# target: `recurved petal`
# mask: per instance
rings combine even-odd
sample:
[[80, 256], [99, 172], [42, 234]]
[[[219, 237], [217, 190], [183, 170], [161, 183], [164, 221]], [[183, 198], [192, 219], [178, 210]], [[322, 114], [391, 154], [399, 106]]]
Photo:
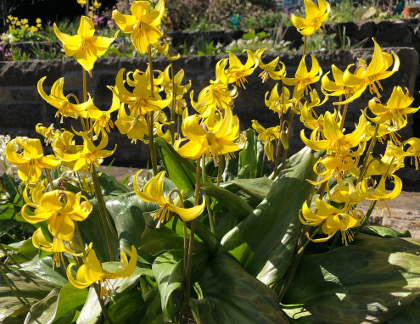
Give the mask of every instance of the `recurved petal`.
[[80, 24], [78, 30], [78, 35], [84, 38], [88, 38], [93, 36], [95, 31], [93, 22], [89, 17], [85, 16], [81, 16]]
[[180, 216], [180, 218], [184, 221], [189, 221], [194, 219], [201, 215], [205, 207], [205, 200], [203, 199], [202, 205], [198, 205], [191, 208], [184, 208], [178, 207], [174, 205], [170, 205], [169, 208], [171, 210]]

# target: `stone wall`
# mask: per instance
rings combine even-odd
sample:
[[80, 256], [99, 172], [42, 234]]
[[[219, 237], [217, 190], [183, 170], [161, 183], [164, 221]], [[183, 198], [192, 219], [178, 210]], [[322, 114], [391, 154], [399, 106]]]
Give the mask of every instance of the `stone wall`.
[[[59, 119], [55, 117], [56, 109], [50, 106], [42, 100], [37, 91], [36, 84], [41, 77], [46, 76], [43, 89], [49, 94], [52, 83], [61, 77], [64, 77], [64, 94], [72, 92], [80, 98], [82, 77], [81, 68], [75, 60], [54, 61], [6, 62], [0, 62], [0, 134], [36, 136], [34, 128], [39, 121], [48, 127], [52, 122], [57, 127], [68, 127], [73, 124], [79, 129], [79, 124], [65, 119], [63, 125], [59, 125]], [[276, 125], [277, 116], [264, 105], [265, 92], [272, 90], [273, 82], [262, 83], [257, 72], [248, 78], [247, 89], [239, 89], [239, 95], [235, 102], [234, 112], [239, 115], [242, 130], [250, 127], [252, 120], [257, 119], [265, 127]], [[106, 85], [114, 85], [117, 72], [122, 68], [130, 70], [147, 68], [147, 60], [143, 58], [111, 58], [107, 59], [99, 59], [95, 66], [92, 79], [88, 77], [88, 90], [97, 106], [107, 110], [111, 103], [112, 94]], [[192, 80], [196, 100], [199, 91], [208, 84], [209, 80], [214, 78], [216, 62], [223, 56], [186, 56], [175, 62], [175, 70], [185, 69], [185, 80]], [[413, 94], [418, 71], [418, 56], [416, 51], [411, 48], [385, 48], [387, 52], [394, 51], [400, 57], [401, 65], [399, 72], [382, 82], [384, 89], [384, 99], [389, 96], [395, 83], [408, 88]], [[131, 144], [129, 139], [114, 130], [110, 137], [110, 144], [118, 144], [115, 165], [130, 165], [134, 167], [145, 167], [148, 160], [148, 147], [139, 143]], [[332, 63], [344, 70], [349, 64], [356, 63], [356, 58], [363, 58], [369, 61], [373, 49], [359, 49], [350, 51], [339, 50], [335, 51], [313, 53], [326, 73]], [[367, 101], [373, 97], [366, 91], [362, 98], [349, 107], [349, 117], [346, 127], [351, 130], [361, 110], [367, 106]], [[301, 55], [295, 52], [280, 53], [280, 60], [286, 64], [288, 76], [293, 76], [299, 63]], [[294, 127], [295, 139], [292, 143], [292, 147], [295, 151], [302, 146], [298, 133], [301, 125], [297, 119]], [[164, 58], [156, 58], [153, 68], [163, 70], [168, 63]], [[413, 135], [413, 124], [410, 118], [410, 124], [402, 134], [406, 138]], [[263, 56], [264, 63], [273, 59], [274, 55]], [[240, 56], [241, 60], [245, 62], [246, 56]], [[190, 96], [186, 96], [188, 103]]]

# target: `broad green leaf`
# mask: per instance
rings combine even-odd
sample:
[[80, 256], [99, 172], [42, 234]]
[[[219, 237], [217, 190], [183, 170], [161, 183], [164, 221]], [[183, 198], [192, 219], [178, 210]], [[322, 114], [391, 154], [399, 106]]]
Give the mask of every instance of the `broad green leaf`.
[[19, 247], [16, 253], [11, 252], [10, 255], [11, 255], [10, 262], [13, 263], [18, 263], [27, 262], [33, 259], [39, 252], [39, 250], [33, 246], [32, 242], [32, 238], [30, 238], [26, 240], [21, 242], [22, 243]]
[[54, 288], [47, 296], [33, 305], [28, 313], [28, 315], [26, 316], [24, 324], [52, 323], [54, 318], [55, 310], [59, 292], [59, 288]]
[[415, 323], [419, 320], [420, 316], [420, 297], [418, 297], [411, 303], [407, 306], [402, 308], [402, 310], [387, 321], [387, 324], [410, 324]]
[[113, 177], [103, 172], [102, 172], [98, 178], [101, 186], [104, 191], [104, 196], [111, 195], [118, 195], [123, 194], [129, 192], [129, 189], [118, 181]]
[[[7, 284], [2, 274], [0, 277], [0, 322], [2, 322], [9, 316], [13, 314], [15, 316], [20, 313], [24, 315], [24, 319], [32, 304], [35, 303], [44, 298], [57, 286], [54, 282], [45, 280], [33, 273], [29, 271], [17, 270], [18, 271], [13, 271], [6, 274], [8, 282], [13, 288], [14, 292], [12, 292]], [[2, 273], [6, 273], [3, 269]]]
[[56, 307], [55, 312], [54, 321], [64, 318], [70, 314], [75, 310], [81, 308], [84, 304], [87, 298], [88, 294], [88, 289], [79, 289], [73, 286], [72, 284], [68, 283], [62, 287], [59, 293]]
[[271, 180], [266, 177], [260, 177], [262, 178], [248, 179], [235, 179], [229, 182], [237, 186], [242, 190], [261, 201], [267, 196], [273, 184], [273, 180]]
[[238, 175], [239, 158], [240, 157], [236, 156], [230, 159], [225, 162], [226, 163], [222, 177], [223, 181], [230, 181], [236, 178]]
[[198, 280], [199, 292], [196, 298], [191, 299], [193, 313], [197, 323], [206, 324], [235, 323], [247, 324], [266, 323], [288, 323], [287, 317], [282, 312], [277, 302], [277, 296], [266, 286], [254, 277], [246, 272], [235, 260], [223, 254], [219, 254], [211, 259], [211, 263], [207, 266], [204, 275]]
[[221, 242], [225, 249], [231, 253], [243, 266], [247, 271], [269, 286], [280, 280], [285, 273], [293, 257], [301, 226], [298, 216], [303, 203], [308, 197], [312, 186], [305, 180], [315, 177], [312, 168], [316, 161], [310, 153], [302, 159], [300, 163], [289, 169], [284, 169], [274, 182], [267, 196], [255, 210], [255, 211], [223, 237]]
[[213, 197], [217, 199], [218, 203], [219, 203], [225, 206], [230, 210], [236, 215], [243, 218], [253, 212], [253, 208], [237, 196], [226, 189], [222, 188], [210, 183], [201, 183], [199, 188], [203, 191], [208, 195]]
[[360, 232], [371, 235], [382, 237], [394, 238], [398, 238], [400, 236], [398, 231], [388, 227], [375, 225], [367, 225], [362, 227]]
[[[101, 260], [109, 260], [109, 255], [106, 238], [104, 230], [104, 225], [102, 222], [96, 198], [88, 200], [92, 203], [93, 207], [92, 211], [88, 217], [83, 221], [78, 224], [83, 240], [85, 244], [93, 243], [93, 248], [94, 248], [98, 258]], [[115, 255], [118, 255], [118, 242], [112, 238], [112, 243], [114, 250]]]
[[143, 317], [138, 317], [143, 319], [137, 322], [140, 324], [160, 324], [164, 323], [164, 317], [162, 311], [161, 304], [161, 300], [158, 288], [156, 287], [142, 294], [145, 305], [142, 309], [144, 313]]
[[247, 129], [246, 134], [247, 141], [246, 148], [242, 150], [239, 154], [239, 168], [238, 177], [245, 178], [255, 178], [257, 174], [258, 168], [258, 159], [257, 161], [258, 151], [257, 145], [258, 139], [256, 133], [253, 129]]
[[166, 142], [163, 138], [156, 138], [155, 140], [166, 171], [168, 176], [173, 182], [179, 190], [186, 192], [194, 190], [195, 184], [195, 168], [192, 163], [188, 160], [182, 157], [170, 146]]
[[23, 263], [20, 265], [19, 269], [32, 273], [38, 277], [52, 284], [56, 287], [61, 287], [68, 283], [67, 277], [65, 271], [64, 267], [57, 268], [53, 271], [52, 257], [48, 256], [41, 259], [37, 256], [30, 261]]
[[101, 308], [98, 299], [98, 297], [95, 291], [94, 287], [91, 286], [89, 289], [88, 295], [85, 303], [80, 313], [76, 323], [79, 324], [90, 324], [101, 323]]
[[145, 228], [145, 221], [143, 215], [144, 212], [149, 212], [157, 209], [157, 204], [146, 203], [139, 199], [135, 193], [136, 192], [130, 192], [116, 197], [107, 201], [106, 205], [109, 212], [114, 221], [119, 238], [121, 248], [131, 248], [131, 244], [138, 248], [142, 245], [141, 235]]
[[359, 233], [355, 244], [341, 247], [328, 253], [307, 255], [303, 256], [292, 282], [282, 301], [286, 313], [292, 318], [304, 323], [360, 323], [364, 322], [375, 323], [383, 323], [402, 310], [417, 298], [420, 294], [420, 241], [415, 239], [387, 238], [376, 237]]
[[161, 297], [162, 309], [165, 314], [169, 317], [173, 316], [181, 309], [183, 298], [184, 272], [184, 260], [182, 251], [170, 251], [163, 253], [156, 258], [152, 266], [153, 273], [156, 279]]

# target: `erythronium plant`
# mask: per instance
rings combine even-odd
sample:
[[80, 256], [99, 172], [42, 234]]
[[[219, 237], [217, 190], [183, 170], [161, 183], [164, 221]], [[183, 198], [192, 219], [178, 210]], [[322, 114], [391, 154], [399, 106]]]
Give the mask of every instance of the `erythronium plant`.
[[[68, 130], [36, 125], [36, 131], [44, 137], [53, 154], [46, 155], [39, 139], [16, 138], [3, 145], [8, 165], [16, 165], [20, 183], [6, 173], [2, 178], [1, 225], [5, 221], [23, 224], [33, 235], [28, 240], [0, 246], [0, 320], [29, 323], [165, 323], [274, 323], [307, 322], [311, 323], [416, 322], [419, 315], [420, 241], [408, 238], [390, 228], [366, 225], [371, 214], [388, 209], [388, 203], [402, 191], [402, 180], [394, 173], [403, 167], [407, 156], [417, 167], [420, 156], [420, 140], [414, 137], [402, 141], [396, 132], [407, 124], [407, 116], [418, 111], [409, 92], [396, 85], [389, 98], [380, 98], [381, 82], [399, 69], [398, 55], [385, 53], [376, 42], [372, 60], [359, 62], [343, 71], [334, 66], [324, 75], [315, 56], [303, 54], [297, 72], [286, 78], [286, 66], [277, 58], [267, 63], [262, 50], [246, 51], [245, 58], [229, 53], [216, 64], [214, 79], [195, 96], [184, 78], [184, 70], [175, 71], [172, 62], [179, 58], [161, 39], [160, 22], [165, 13], [165, 2], [161, 0], [154, 7], [145, 1], [133, 1], [130, 16], [114, 11], [113, 16], [123, 33], [129, 33], [139, 52], [149, 53], [149, 64], [133, 71], [120, 70], [109, 88], [114, 96], [108, 108], [100, 110], [87, 91], [87, 73], [93, 77], [94, 64], [114, 39], [97, 38], [90, 18], [82, 17], [78, 35], [67, 35], [54, 28], [68, 55], [75, 55], [82, 68], [83, 94], [79, 97], [64, 92], [64, 77], [54, 81], [49, 95], [44, 89], [45, 76], [37, 84], [39, 95], [54, 108], [58, 119], [70, 118], [80, 120], [80, 126]], [[137, 172], [132, 187], [124, 186], [101, 169], [101, 159], [112, 156], [116, 148], [107, 146], [113, 126], [135, 143], [140, 140], [150, 146], [152, 169]], [[241, 133], [234, 102], [240, 86], [245, 91], [248, 76], [259, 72], [263, 82], [270, 78], [276, 81], [274, 87], [261, 99], [278, 119], [273, 125], [263, 125], [254, 119], [251, 129]], [[328, 16], [330, 6], [325, 1], [311, 2], [305, 2], [306, 18], [292, 17], [293, 24], [307, 38], [319, 28]], [[344, 128], [347, 112], [353, 101], [369, 88], [373, 97], [361, 113], [353, 132]], [[300, 136], [306, 148], [290, 157], [289, 148], [292, 125], [297, 119], [309, 130], [301, 130]], [[171, 62], [164, 71], [154, 70], [152, 46]], [[377, 141], [387, 145], [380, 157], [373, 154]], [[334, 108], [320, 114], [320, 109], [330, 99]], [[367, 212], [358, 206], [364, 200], [370, 202]], [[156, 146], [163, 161], [157, 164]], [[386, 185], [394, 186], [391, 191], [385, 191]], [[322, 91], [314, 90], [319, 83]]]

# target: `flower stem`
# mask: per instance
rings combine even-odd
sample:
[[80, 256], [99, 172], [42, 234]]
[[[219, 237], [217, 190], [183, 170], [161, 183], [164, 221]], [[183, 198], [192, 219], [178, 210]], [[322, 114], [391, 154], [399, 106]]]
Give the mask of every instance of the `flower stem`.
[[170, 112], [170, 122], [174, 122], [173, 123], [169, 125], [169, 129], [171, 138], [171, 144], [173, 147], [175, 140], [175, 130], [176, 102], [176, 85], [174, 77], [174, 70], [173, 63], [174, 62], [170, 61], [171, 72], [172, 76], [172, 95], [173, 95], [171, 107]]
[[51, 190], [54, 190], [54, 187], [52, 178], [51, 174], [48, 169], [44, 168], [45, 173], [51, 188]]
[[[194, 238], [196, 222], [196, 219], [191, 221], [190, 234], [188, 252], [187, 267], [185, 271], [185, 283], [184, 300], [184, 304], [183, 317], [184, 323], [188, 323], [189, 302], [190, 296], [191, 276], [191, 272], [193, 252]], [[195, 195], [194, 206], [197, 206], [199, 202], [199, 197], [200, 175], [200, 157], [197, 160], [196, 172], [196, 176]]]
[[94, 185], [94, 189], [98, 204], [98, 206], [106, 238], [108, 250], [109, 251], [110, 261], [115, 261], [115, 255], [112, 243], [111, 232], [115, 239], [118, 239], [118, 236], [113, 227], [106, 209], [105, 202], [102, 193], [97, 175], [94, 167], [91, 173], [93, 185]]
[[[291, 135], [292, 130], [292, 126], [294, 115], [294, 111], [292, 110], [291, 109], [290, 113], [288, 125], [287, 137], [287, 141], [289, 144]], [[288, 154], [288, 148], [284, 148], [283, 152], [282, 163], [280, 167], [280, 170], [282, 170], [285, 168], [287, 156]]]
[[367, 221], [376, 205], [377, 201], [375, 200], [373, 201], [372, 201], [367, 212], [360, 225], [356, 230], [353, 237], [353, 239], [354, 241], [356, 237], [364, 225]]
[[362, 180], [367, 169], [368, 161], [368, 159], [373, 150], [376, 143], [378, 131], [379, 129], [379, 124], [377, 124], [375, 128], [374, 133], [371, 140], [370, 144], [365, 156], [361, 170], [358, 178], [358, 182], [360, 182]]
[[106, 322], [107, 321], [110, 324], [114, 324], [110, 317], [108, 313], [105, 305], [100, 295], [100, 287], [98, 283], [94, 283], [93, 286], [98, 298], [99, 303], [103, 314]]
[[[215, 226], [212, 211], [210, 205], [210, 198], [205, 194], [204, 193], [204, 197], [206, 201], [206, 206], [208, 214], [210, 226], [210, 229], [213, 234], [215, 233]], [[203, 156], [202, 159], [202, 182], [204, 183], [206, 178], [205, 165], [205, 156]]]
[[[151, 159], [152, 166], [154, 175], [156, 175], [158, 171], [157, 170], [157, 162], [153, 131], [154, 123], [154, 115], [153, 111], [148, 113], [149, 119], [149, 135], [149, 147]], [[149, 45], [148, 50], [149, 67], [150, 77], [151, 97], [154, 97], [154, 86], [153, 65], [152, 58], [151, 45]]]

